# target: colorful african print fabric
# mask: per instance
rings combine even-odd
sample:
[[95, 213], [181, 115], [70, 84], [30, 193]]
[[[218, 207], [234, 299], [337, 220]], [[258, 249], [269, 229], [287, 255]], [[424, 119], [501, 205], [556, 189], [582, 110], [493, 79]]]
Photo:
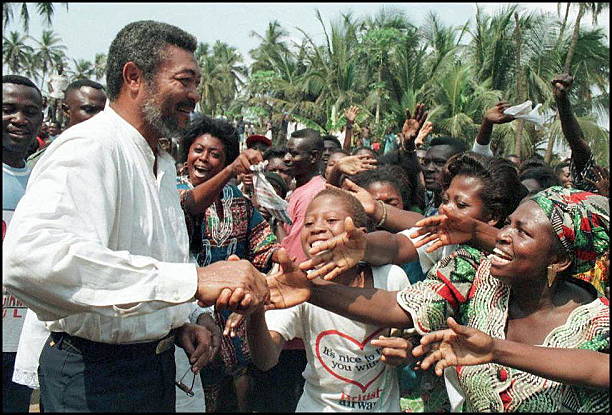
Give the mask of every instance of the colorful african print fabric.
[[[267, 272], [271, 266], [271, 258], [274, 251], [280, 247], [268, 224], [258, 210], [254, 208], [250, 200], [245, 197], [236, 186], [228, 185], [224, 186], [217, 201], [210, 205], [203, 214], [195, 216], [188, 213], [184, 206], [186, 191], [193, 188], [186, 177], [178, 177], [177, 187], [181, 193], [180, 200], [184, 211], [190, 243], [190, 251], [195, 258], [199, 266], [204, 266], [227, 259], [232, 253], [242, 259], [246, 259], [262, 272]], [[233, 376], [243, 373], [250, 363], [250, 354], [246, 337], [246, 323], [244, 319], [236, 329], [237, 337], [223, 336], [220, 349], [218, 353], [218, 359], [202, 369], [202, 379], [205, 389], [207, 402], [217, 398], [220, 389], [217, 384], [223, 382], [223, 376]], [[214, 319], [222, 333], [227, 319], [232, 313], [228, 310], [219, 311], [215, 310]]]
[[609, 199], [603, 196], [579, 190], [554, 186], [536, 194], [532, 199], [541, 207], [551, 222], [554, 231], [565, 251], [571, 257], [572, 265], [569, 271], [572, 276], [590, 283], [603, 295], [608, 284], [607, 272], [603, 272], [602, 267], [608, 267], [605, 256], [609, 249]]
[[591, 154], [582, 170], [578, 171], [573, 156], [570, 160], [570, 174], [574, 188], [596, 193], [598, 190], [592, 182], [596, 182], [599, 178], [595, 168], [596, 164], [593, 153]]
[[[444, 258], [429, 272], [426, 280], [398, 293], [397, 300], [401, 307], [411, 314], [416, 329], [421, 335], [437, 330], [447, 328], [446, 319], [451, 315], [461, 324], [476, 328], [495, 338], [504, 339], [510, 295], [510, 287], [490, 274], [490, 261], [474, 248], [462, 246], [451, 255]], [[456, 368], [460, 385], [465, 395], [464, 411], [482, 412], [609, 412], [609, 391], [568, 385], [548, 380], [526, 372], [496, 364], [461, 366]], [[609, 304], [607, 298], [599, 297], [590, 303], [582, 305], [573, 310], [565, 323], [550, 332], [541, 345], [546, 347], [579, 348], [608, 352], [609, 348]], [[580, 281], [575, 281], [576, 284], [590, 288], [596, 298], [595, 289]]]

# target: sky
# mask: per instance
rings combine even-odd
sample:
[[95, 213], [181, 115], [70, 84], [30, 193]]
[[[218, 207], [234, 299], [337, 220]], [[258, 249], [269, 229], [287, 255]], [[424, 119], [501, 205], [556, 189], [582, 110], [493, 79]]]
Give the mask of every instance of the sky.
[[[289, 32], [292, 39], [299, 42], [303, 36], [295, 27], [300, 27], [318, 43], [323, 41], [323, 32], [315, 13], [318, 8], [326, 25], [340, 18], [341, 14], [351, 11], [356, 18], [375, 14], [383, 7], [395, 7], [404, 11], [413, 24], [420, 26], [427, 14], [432, 11], [438, 14], [443, 24], [462, 25], [469, 19], [474, 19], [477, 3], [355, 3], [351, 2], [325, 3], [318, 2], [308, 3], [243, 3], [226, 2], [222, 3], [69, 3], [68, 12], [60, 3], [55, 3], [56, 9], [51, 29], [58, 34], [67, 48], [67, 57], [93, 61], [96, 53], [107, 53], [111, 42], [119, 30], [130, 22], [149, 19], [160, 21], [178, 26], [194, 35], [201, 42], [214, 43], [217, 39], [237, 48], [241, 52], [246, 64], [250, 63], [248, 51], [258, 46], [258, 38], [251, 36], [252, 30], [263, 35], [269, 22], [275, 19]], [[538, 10], [557, 14], [557, 3], [518, 3], [527, 11]], [[44, 26], [31, 5], [30, 36], [39, 38]], [[478, 3], [488, 14], [512, 3]], [[599, 25], [604, 27], [609, 39], [609, 10], [605, 10], [598, 20]], [[12, 22], [6, 31], [21, 30], [19, 22]], [[591, 19], [589, 15], [582, 20], [587, 26], [591, 24]], [[576, 12], [572, 12], [569, 19], [575, 18]]]

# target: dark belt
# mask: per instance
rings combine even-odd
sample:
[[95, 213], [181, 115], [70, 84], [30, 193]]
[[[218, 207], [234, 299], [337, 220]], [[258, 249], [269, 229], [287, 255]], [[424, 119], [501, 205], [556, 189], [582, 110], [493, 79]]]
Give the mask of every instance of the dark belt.
[[56, 346], [61, 350], [65, 349], [85, 355], [89, 354], [98, 355], [111, 355], [115, 354], [118, 356], [150, 354], [149, 355], [160, 354], [170, 350], [174, 343], [175, 338], [173, 329], [167, 336], [159, 340], [148, 342], [128, 344], [113, 344], [97, 342], [70, 335], [64, 332], [51, 332], [51, 341], [49, 345], [52, 347]]

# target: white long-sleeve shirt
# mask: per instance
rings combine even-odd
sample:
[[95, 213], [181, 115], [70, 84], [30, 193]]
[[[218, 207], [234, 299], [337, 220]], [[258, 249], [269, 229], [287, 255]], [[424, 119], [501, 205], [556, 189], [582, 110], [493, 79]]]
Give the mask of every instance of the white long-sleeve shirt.
[[5, 286], [30, 307], [51, 331], [62, 331], [94, 341], [109, 343], [135, 343], [163, 338], [169, 330], [187, 323], [197, 285], [196, 266], [189, 261], [187, 232], [177, 193], [174, 160], [163, 151], [157, 156], [157, 176], [153, 174], [154, 154], [140, 133], [107, 105], [106, 109], [89, 120], [68, 129], [49, 147], [32, 172], [25, 194], [15, 212], [3, 243], [3, 278]]

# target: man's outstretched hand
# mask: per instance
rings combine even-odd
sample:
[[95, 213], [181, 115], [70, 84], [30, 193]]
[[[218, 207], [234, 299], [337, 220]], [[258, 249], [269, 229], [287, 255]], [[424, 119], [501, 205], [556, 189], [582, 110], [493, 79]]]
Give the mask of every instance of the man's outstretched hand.
[[566, 98], [570, 91], [573, 83], [574, 79], [571, 75], [567, 74], [556, 74], [551, 81], [553, 88], [553, 94], [556, 99]]

